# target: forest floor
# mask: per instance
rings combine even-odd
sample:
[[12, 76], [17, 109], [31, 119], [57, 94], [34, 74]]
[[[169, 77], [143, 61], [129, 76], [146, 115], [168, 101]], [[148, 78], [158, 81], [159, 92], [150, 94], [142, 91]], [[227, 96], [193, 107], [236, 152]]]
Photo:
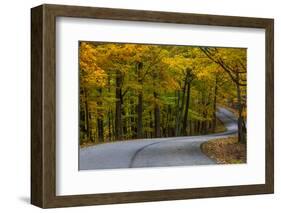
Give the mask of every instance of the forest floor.
[[214, 159], [217, 163], [222, 164], [233, 164], [238, 163], [236, 164], [242, 163], [246, 163], [246, 144], [244, 144], [238, 143], [238, 138], [239, 137], [235, 136], [233, 137], [223, 138], [211, 140], [202, 144], [201, 147], [202, 152], [204, 153], [212, 159]]

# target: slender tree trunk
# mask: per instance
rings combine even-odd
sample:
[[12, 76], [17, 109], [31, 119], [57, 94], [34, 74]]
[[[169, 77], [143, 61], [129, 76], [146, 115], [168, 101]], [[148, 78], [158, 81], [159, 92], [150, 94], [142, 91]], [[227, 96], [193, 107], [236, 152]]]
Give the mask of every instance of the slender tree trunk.
[[207, 129], [208, 121], [206, 120], [207, 118], [207, 114], [205, 110], [203, 113], [204, 122], [203, 120], [202, 123], [202, 132], [201, 130], [202, 134], [207, 134]]
[[[243, 108], [242, 107], [241, 90], [240, 86], [237, 83], [236, 85], [237, 92], [238, 106], [238, 122], [237, 120], [238, 126], [238, 141], [241, 143], [246, 143], [246, 136], [245, 129], [244, 124], [245, 126], [244, 121], [242, 115]], [[238, 83], [239, 81], [239, 74], [237, 73]]]
[[115, 116], [116, 118], [115, 114], [115, 110], [114, 113], [112, 110], [111, 113], [111, 123], [112, 131], [112, 135], [111, 139], [114, 140], [116, 140], [116, 136], [115, 131], [116, 131], [115, 124]]
[[187, 135], [188, 134], [187, 127], [188, 112], [189, 110], [190, 97], [191, 89], [191, 82], [188, 82], [187, 87], [187, 94], [186, 103], [184, 115], [183, 120], [183, 131], [184, 135]]
[[180, 124], [181, 114], [180, 99], [180, 90], [179, 90], [177, 91], [176, 92], [177, 97], [176, 110], [176, 122], [175, 135], [178, 136], [179, 136], [180, 132]]
[[[137, 114], [137, 138], [142, 138], [143, 136], [143, 124], [142, 120], [143, 116], [143, 94], [142, 89], [140, 92], [139, 90], [138, 97]], [[141, 62], [137, 62], [136, 67], [137, 74], [138, 76], [138, 82], [142, 87], [143, 81], [141, 74], [141, 70], [143, 65]]]
[[133, 100], [131, 98], [130, 101], [130, 106], [131, 104], [130, 111], [131, 116], [130, 119], [130, 126], [129, 124], [130, 128], [129, 126], [131, 132], [130, 133], [132, 138], [136, 138], [137, 134], [137, 123], [136, 119], [134, 115], [137, 113], [136, 110], [135, 104]]
[[193, 135], [193, 123], [191, 119], [190, 121], [190, 127], [189, 125], [190, 129], [189, 127], [190, 130], [189, 135]]
[[85, 112], [86, 126], [87, 138], [90, 139], [91, 137], [90, 131], [89, 118], [89, 111], [88, 102], [86, 98], [85, 101]]
[[100, 118], [97, 119], [98, 129], [98, 138], [99, 142], [103, 142], [104, 141], [103, 134], [104, 136], [103, 125], [103, 120]]
[[108, 132], [109, 130], [108, 135], [109, 141], [113, 140], [112, 139], [112, 133], [111, 118], [111, 109], [108, 113]]
[[93, 141], [91, 135], [90, 119], [89, 107], [88, 102], [88, 93], [86, 89], [84, 87], [84, 91], [85, 105], [85, 117], [86, 129], [85, 127], [86, 131], [87, 139]]
[[[112, 128], [113, 125], [111, 123], [113, 118], [112, 117], [112, 111], [111, 107], [110, 107], [107, 113], [108, 119], [108, 140], [111, 141], [112, 141], [112, 130], [113, 126]], [[109, 74], [108, 76], [107, 82], [108, 86], [108, 92], [110, 95], [111, 91], [111, 85], [110, 81], [111, 77]]]
[[128, 121], [127, 111], [128, 109], [126, 108], [125, 110], [126, 103], [124, 103], [124, 95], [122, 94], [122, 90], [121, 93], [121, 106], [122, 122], [122, 139], [125, 139], [123, 138], [127, 139], [128, 127], [127, 123]]
[[[86, 139], [86, 127], [85, 112], [85, 104], [84, 100], [80, 99], [80, 103], [79, 116], [80, 120], [79, 121], [79, 138], [83, 140], [80, 140], [80, 144], [81, 143]], [[85, 134], [80, 134], [83, 133]]]
[[[79, 124], [79, 128], [81, 132], [85, 133], [84, 135], [83, 133], [83, 139], [87, 138], [86, 137], [86, 119], [85, 113], [86, 114], [85, 104], [85, 100], [84, 89], [82, 88], [80, 88], [79, 101], [80, 105], [79, 103], [79, 117], [80, 119]], [[81, 134], [80, 137], [82, 136]]]
[[150, 118], [150, 130], [151, 128], [150, 132], [150, 136], [152, 139], [153, 135], [153, 134], [151, 130], [153, 129], [153, 121], [152, 112], [151, 111], [149, 112]]
[[217, 75], [216, 73], [215, 80], [215, 84], [214, 93], [213, 108], [213, 119], [212, 132], [215, 132], [217, 124], [216, 121], [217, 120], [216, 117], [217, 99], [217, 91], [218, 89], [217, 82], [218, 84], [217, 80], [218, 81]]
[[[207, 107], [209, 104], [209, 97], [208, 99], [206, 92], [208, 91], [204, 91], [202, 94], [202, 103], [204, 106], [203, 113], [202, 111], [203, 119], [203, 120], [201, 124], [201, 134], [206, 134], [207, 132]], [[210, 93], [208, 93], [209, 95], [210, 97]]]
[[98, 92], [99, 94], [97, 104], [98, 108], [97, 113], [98, 114], [97, 117], [98, 133], [98, 140], [99, 142], [103, 142], [104, 140], [104, 128], [102, 110], [100, 109], [102, 106], [102, 101], [100, 100], [102, 95], [102, 89], [100, 88], [99, 87]]
[[169, 104], [167, 108], [167, 113], [165, 114], [167, 114], [166, 129], [166, 137], [169, 137], [170, 135], [170, 123], [171, 117], [170, 116], [172, 109], [171, 111], [171, 107]]
[[183, 127], [181, 124], [182, 120], [183, 122], [184, 107], [186, 95], [187, 86], [190, 75], [191, 74], [190, 71], [186, 70], [186, 76], [185, 74], [184, 84], [182, 90], [182, 97], [181, 104], [179, 110], [179, 126], [177, 135], [180, 135], [182, 131], [180, 131], [184, 128]]
[[197, 124], [196, 130], [196, 134], [200, 134], [200, 120], [198, 120], [196, 126]]
[[142, 92], [138, 94], [138, 99], [137, 112], [138, 116], [137, 123], [137, 136], [138, 138], [142, 138], [143, 136], [142, 130], [143, 124], [142, 125], [143, 109], [143, 96]]
[[118, 71], [116, 73], [116, 90], [115, 88], [116, 98], [115, 115], [115, 135], [117, 140], [121, 140], [122, 138], [122, 106], [121, 101], [122, 95], [121, 84], [122, 80], [121, 73], [122, 72]]
[[[160, 126], [160, 108], [158, 104], [159, 103], [156, 103], [154, 109], [154, 117], [155, 125], [154, 123], [155, 133], [155, 137], [161, 137]], [[157, 99], [158, 97], [158, 95], [155, 91], [154, 93], [154, 98]]]

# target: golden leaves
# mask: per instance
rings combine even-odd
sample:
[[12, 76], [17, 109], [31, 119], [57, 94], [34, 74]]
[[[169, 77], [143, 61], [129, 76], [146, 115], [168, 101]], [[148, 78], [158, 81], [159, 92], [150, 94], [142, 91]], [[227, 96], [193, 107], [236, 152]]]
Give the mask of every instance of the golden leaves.
[[80, 58], [79, 63], [81, 72], [80, 73], [80, 83], [86, 87], [95, 86], [100, 87], [104, 87], [106, 84], [107, 76], [106, 72], [102, 69], [96, 64], [97, 62], [98, 53], [94, 47], [90, 44], [86, 42], [81, 42], [80, 47]]

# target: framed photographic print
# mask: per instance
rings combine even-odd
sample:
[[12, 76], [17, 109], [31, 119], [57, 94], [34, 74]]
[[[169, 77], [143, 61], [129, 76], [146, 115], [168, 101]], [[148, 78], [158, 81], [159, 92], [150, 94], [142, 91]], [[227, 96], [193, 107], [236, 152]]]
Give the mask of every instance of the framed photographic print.
[[31, 88], [31, 122], [31, 204], [44, 208], [169, 200], [273, 193], [274, 189], [274, 38], [274, 19], [192, 14], [56, 5], [42, 5], [31, 9]]

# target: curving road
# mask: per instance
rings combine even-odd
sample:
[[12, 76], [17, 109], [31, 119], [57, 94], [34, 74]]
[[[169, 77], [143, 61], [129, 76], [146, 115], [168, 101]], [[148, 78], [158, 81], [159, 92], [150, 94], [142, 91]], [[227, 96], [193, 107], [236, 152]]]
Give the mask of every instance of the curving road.
[[215, 162], [201, 152], [200, 145], [204, 142], [213, 139], [221, 138], [237, 134], [237, 123], [236, 118], [232, 112], [224, 108], [218, 108], [217, 116], [224, 124], [227, 130], [223, 133], [195, 136], [190, 136], [166, 138], [144, 139], [133, 140], [102, 144], [79, 149], [79, 170], [105, 169], [126, 168], [155, 167], [173, 166], [196, 165], [216, 164]]

